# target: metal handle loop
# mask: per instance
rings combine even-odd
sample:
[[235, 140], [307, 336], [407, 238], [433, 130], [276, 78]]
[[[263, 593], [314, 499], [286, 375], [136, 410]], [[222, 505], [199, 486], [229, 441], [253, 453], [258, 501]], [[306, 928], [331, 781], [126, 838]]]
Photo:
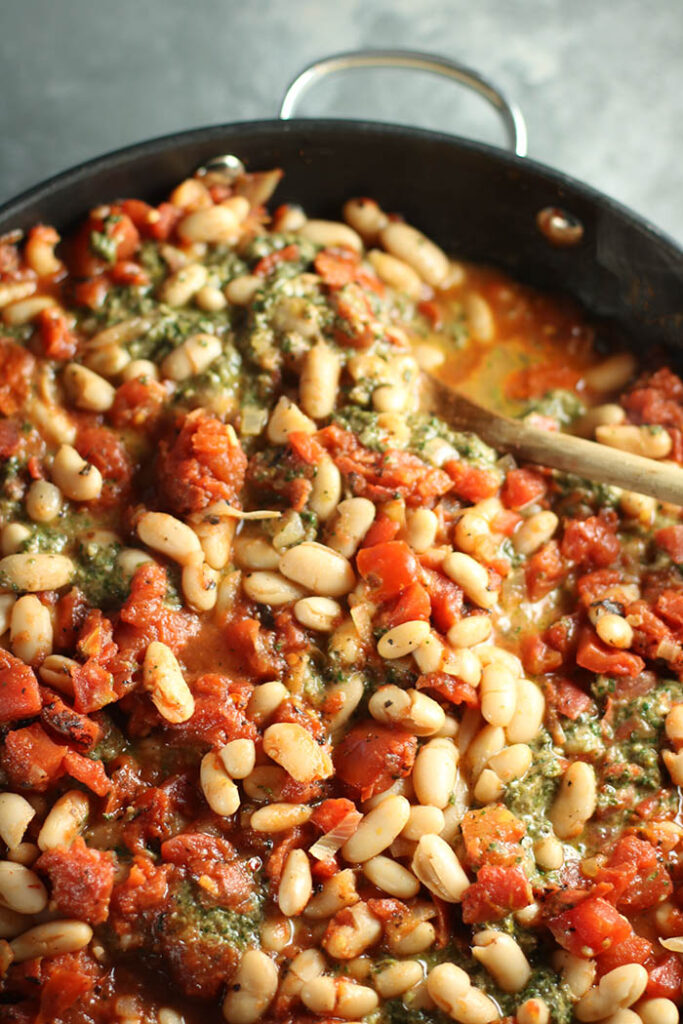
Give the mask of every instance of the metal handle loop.
[[501, 117], [505, 128], [509, 147], [517, 156], [524, 157], [527, 153], [527, 128], [522, 112], [514, 102], [507, 98], [501, 89], [479, 73], [448, 58], [424, 53], [404, 50], [361, 50], [331, 55], [307, 66], [294, 78], [287, 88], [281, 103], [279, 114], [280, 119], [288, 119], [293, 116], [300, 99], [309, 88], [330, 74], [361, 68], [401, 68], [428, 72], [455, 80], [479, 94], [491, 104]]

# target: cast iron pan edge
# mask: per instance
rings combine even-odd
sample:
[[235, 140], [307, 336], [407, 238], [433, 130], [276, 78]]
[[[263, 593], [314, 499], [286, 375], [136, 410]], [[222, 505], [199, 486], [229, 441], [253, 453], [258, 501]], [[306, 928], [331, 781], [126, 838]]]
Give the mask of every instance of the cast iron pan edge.
[[[252, 170], [281, 166], [287, 173], [276, 194], [278, 202], [298, 202], [312, 215], [338, 218], [343, 200], [352, 195], [371, 195], [386, 209], [398, 211], [451, 252], [462, 257], [491, 263], [538, 287], [569, 292], [594, 316], [616, 326], [639, 349], [664, 344], [670, 349], [683, 349], [683, 251], [673, 240], [613, 200], [557, 171], [486, 145], [431, 131], [367, 122], [299, 119], [239, 123], [192, 130], [137, 144], [94, 159], [59, 174], [0, 207], [0, 233], [45, 221], [65, 230], [94, 205], [127, 196], [157, 200], [210, 157], [233, 152]], [[577, 247], [566, 249], [552, 248], [536, 226], [536, 214], [546, 206], [562, 206], [582, 222], [585, 236]]]

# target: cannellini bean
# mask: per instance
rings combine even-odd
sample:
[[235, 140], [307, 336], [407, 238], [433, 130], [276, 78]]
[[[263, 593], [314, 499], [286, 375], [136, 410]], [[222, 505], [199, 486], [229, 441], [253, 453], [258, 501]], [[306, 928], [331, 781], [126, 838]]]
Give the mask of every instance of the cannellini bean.
[[247, 715], [252, 719], [258, 722], [262, 722], [270, 716], [289, 695], [287, 688], [276, 680], [261, 684], [255, 687], [247, 707]]
[[343, 596], [352, 590], [356, 582], [355, 574], [348, 560], [333, 549], [319, 543], [306, 541], [286, 551], [280, 559], [279, 566], [280, 571], [284, 576], [321, 596], [332, 597]]
[[326, 522], [335, 512], [342, 494], [342, 480], [340, 472], [335, 463], [329, 456], [324, 455], [316, 467], [316, 472], [312, 482], [312, 487], [308, 503], [310, 508], [318, 517], [321, 522]]
[[161, 371], [163, 376], [177, 382], [183, 381], [203, 372], [222, 354], [222, 344], [220, 339], [213, 334], [203, 333], [198, 333], [190, 336], [169, 354], [161, 364]]
[[678, 1014], [678, 1009], [675, 1003], [670, 999], [658, 997], [654, 998], [646, 999], [638, 1003], [636, 1009], [639, 1017], [643, 1024], [678, 1024], [679, 1019]]
[[156, 364], [148, 360], [139, 359], [130, 361], [122, 370], [121, 373], [122, 380], [127, 381], [142, 378], [147, 378], [151, 380], [158, 380], [159, 374]]
[[201, 547], [198, 537], [192, 529], [178, 519], [166, 513], [156, 512], [145, 512], [137, 522], [137, 534], [146, 545], [184, 566], [191, 564], [201, 552]]
[[390, 684], [380, 687], [372, 696], [369, 703], [370, 714], [378, 721], [390, 724], [395, 723], [401, 725], [409, 731], [419, 736], [432, 735], [441, 729], [445, 720], [445, 713], [438, 703], [419, 691], [412, 689], [407, 691]]
[[195, 705], [193, 696], [185, 680], [177, 660], [171, 649], [165, 643], [154, 641], [147, 646], [143, 664], [143, 679], [145, 688], [150, 692], [151, 698], [161, 717], [174, 724], [186, 721], [194, 714]]
[[256, 802], [267, 802], [281, 799], [283, 790], [289, 778], [284, 770], [273, 764], [263, 764], [255, 767], [243, 781], [243, 788], [246, 795]]
[[238, 218], [233, 210], [222, 205], [216, 205], [190, 213], [180, 221], [177, 227], [178, 233], [183, 240], [189, 242], [228, 243], [235, 240], [239, 232], [239, 222]]
[[517, 694], [516, 709], [512, 719], [506, 727], [506, 736], [509, 743], [527, 743], [535, 738], [542, 724], [545, 712], [545, 699], [541, 690], [535, 683], [520, 677], [517, 681]]
[[353, 869], [344, 869], [324, 882], [320, 893], [313, 897], [306, 907], [305, 914], [306, 918], [323, 919], [331, 917], [343, 908], [351, 906], [358, 902], [359, 898], [356, 888], [355, 875]]
[[484, 804], [496, 802], [500, 799], [504, 791], [504, 784], [495, 771], [489, 768], [484, 768], [478, 778], [474, 787], [474, 795], [476, 800]]
[[61, 241], [60, 236], [52, 226], [38, 225], [31, 230], [24, 248], [24, 257], [29, 267], [35, 272], [38, 277], [45, 277], [55, 275], [63, 269], [63, 262], [55, 256], [55, 247]]
[[225, 517], [209, 514], [203, 515], [192, 518], [192, 526], [199, 539], [204, 557], [209, 568], [213, 570], [221, 570], [227, 565], [231, 555], [237, 522], [235, 518]]
[[608, 612], [599, 617], [596, 624], [596, 631], [601, 640], [610, 646], [620, 649], [627, 649], [632, 645], [634, 636], [632, 627], [624, 616]]
[[36, 665], [52, 652], [53, 636], [52, 622], [49, 609], [34, 594], [28, 594], [19, 598], [12, 607], [10, 622], [10, 646], [14, 655], [28, 664]]
[[200, 782], [203, 794], [209, 806], [214, 813], [223, 817], [228, 817], [235, 813], [240, 805], [240, 797], [238, 788], [228, 773], [223, 760], [217, 753], [209, 752], [202, 759], [200, 769]]
[[405, 388], [395, 385], [381, 385], [373, 391], [372, 398], [373, 407], [377, 412], [384, 413], [399, 413], [404, 412], [409, 403], [410, 397]]
[[241, 306], [245, 306], [249, 305], [264, 283], [263, 278], [255, 275], [243, 275], [234, 278], [225, 286], [224, 293], [229, 302], [235, 305]]
[[550, 1010], [546, 1002], [542, 999], [534, 997], [524, 1001], [517, 1009], [516, 1014], [516, 1020], [517, 1024], [549, 1024], [550, 1020]]
[[559, 521], [557, 515], [550, 511], [541, 511], [527, 518], [515, 533], [513, 537], [513, 545], [518, 553], [527, 556], [531, 555], [550, 539], [556, 531]]
[[229, 776], [234, 779], [242, 779], [247, 777], [253, 770], [255, 762], [255, 745], [252, 739], [240, 738], [227, 743], [217, 752]]
[[59, 655], [48, 655], [41, 664], [38, 670], [41, 680], [63, 693], [73, 694], [73, 674], [80, 667], [78, 661]]
[[263, 746], [264, 752], [298, 782], [309, 782], [330, 777], [334, 771], [331, 759], [327, 751], [316, 742], [311, 733], [296, 723], [280, 723], [269, 726], [265, 731], [263, 737]]
[[218, 587], [218, 573], [203, 562], [198, 560], [183, 567], [181, 580], [183, 595], [188, 606], [197, 611], [209, 611], [216, 606]]
[[514, 715], [517, 701], [517, 691], [515, 678], [511, 671], [501, 663], [494, 662], [483, 669], [480, 684], [481, 712], [485, 720], [495, 726], [506, 726], [510, 724]]
[[35, 592], [60, 589], [71, 581], [75, 572], [74, 564], [67, 556], [56, 554], [17, 553], [6, 556], [0, 560], [0, 585], [4, 585], [20, 592]]
[[58, 487], [54, 484], [44, 480], [36, 480], [30, 486], [26, 496], [26, 512], [34, 522], [43, 523], [51, 522], [58, 516], [61, 506], [61, 493]]
[[298, 600], [294, 607], [295, 618], [303, 625], [320, 632], [331, 632], [340, 620], [343, 614], [341, 606], [331, 598], [321, 597], [309, 597]]
[[434, 545], [438, 527], [438, 520], [434, 512], [428, 509], [418, 509], [407, 516], [406, 526], [408, 543], [416, 553], [420, 554], [426, 551]]
[[313, 892], [311, 869], [309, 859], [305, 851], [301, 849], [293, 849], [286, 859], [278, 890], [278, 904], [282, 913], [289, 917], [301, 915]]
[[640, 964], [633, 963], [618, 967], [604, 975], [597, 986], [592, 988], [582, 997], [573, 1009], [578, 1021], [590, 1022], [599, 1020], [621, 1008], [629, 1007], [640, 998], [645, 990], [648, 980], [647, 970]]
[[140, 549], [124, 548], [118, 554], [116, 560], [116, 564], [121, 573], [126, 580], [130, 580], [141, 566], [148, 563], [154, 564], [154, 560], [149, 553]]
[[382, 999], [393, 999], [405, 993], [421, 981], [424, 975], [423, 966], [419, 961], [413, 960], [396, 961], [379, 970], [374, 977], [374, 983]]
[[66, 444], [62, 444], [53, 459], [52, 474], [54, 482], [61, 492], [68, 498], [75, 501], [89, 501], [96, 500], [101, 494], [103, 483], [102, 475], [97, 467], [83, 459], [73, 446]]
[[0, 838], [10, 849], [20, 845], [27, 827], [35, 815], [35, 810], [29, 802], [22, 795], [6, 792], [0, 795]]
[[683, 750], [676, 753], [665, 749], [662, 753], [663, 760], [672, 780], [675, 785], [683, 785]]
[[303, 432], [309, 434], [314, 434], [317, 428], [315, 422], [285, 396], [281, 396], [270, 415], [266, 432], [268, 440], [275, 444], [286, 444], [290, 433], [295, 432]]
[[322, 940], [322, 946], [333, 959], [348, 961], [360, 956], [366, 949], [378, 942], [382, 935], [382, 925], [379, 919], [371, 912], [366, 903], [358, 902], [345, 913], [343, 923], [334, 920], [330, 924]]
[[305, 983], [300, 992], [301, 1001], [312, 1012], [326, 1017], [331, 1016], [349, 1020], [359, 1020], [376, 1009], [378, 1005], [378, 996], [373, 990], [342, 977], [336, 978], [322, 976]]
[[626, 420], [626, 413], [622, 406], [615, 404], [602, 404], [588, 409], [571, 427], [572, 432], [586, 438], [593, 438], [597, 426], [621, 424]]
[[479, 730], [474, 738], [467, 747], [466, 757], [471, 769], [472, 776], [476, 778], [494, 755], [501, 752], [505, 744], [505, 733], [502, 727], [488, 724]]
[[93, 932], [91, 927], [83, 922], [72, 920], [57, 920], [38, 925], [25, 932], [10, 943], [15, 963], [19, 963], [40, 957], [47, 957], [76, 952], [86, 947], [92, 938]]
[[418, 842], [424, 834], [440, 834], [446, 824], [443, 813], [439, 808], [429, 805], [415, 805], [411, 807], [409, 819], [401, 833], [401, 838], [411, 841]]
[[485, 1024], [499, 1019], [500, 1015], [495, 1003], [479, 989], [471, 985], [470, 979], [466, 972], [452, 963], [444, 962], [433, 967], [427, 978], [427, 991], [438, 1007], [447, 1013], [451, 1018], [464, 1024]]
[[64, 384], [69, 395], [77, 408], [94, 412], [104, 412], [111, 408], [115, 395], [115, 390], [109, 382], [99, 375], [86, 367], [76, 363], [70, 363], [65, 368], [63, 375]]
[[589, 991], [594, 982], [596, 974], [596, 964], [594, 960], [580, 957], [562, 950], [553, 955], [553, 963], [557, 970], [561, 971], [562, 977], [569, 988], [574, 999], [578, 1000]]
[[564, 850], [560, 841], [555, 836], [546, 836], [534, 842], [534, 856], [537, 864], [544, 870], [556, 870], [560, 868], [564, 862]]
[[584, 384], [593, 391], [602, 392], [617, 392], [624, 388], [634, 375], [637, 369], [637, 361], [634, 355], [628, 352], [623, 352], [612, 355], [589, 369], [583, 376]]
[[314, 420], [323, 419], [331, 415], [335, 407], [341, 367], [340, 356], [325, 343], [321, 342], [312, 347], [305, 355], [301, 368], [299, 389], [301, 405], [305, 413]]
[[323, 974], [325, 967], [325, 959], [318, 949], [309, 948], [296, 955], [289, 965], [288, 971], [280, 987], [280, 994], [285, 997], [294, 998], [298, 996], [304, 984]]
[[355, 833], [342, 847], [342, 855], [348, 862], [361, 863], [375, 857], [388, 847], [401, 832], [408, 820], [410, 812], [410, 804], [406, 798], [392, 793], [362, 819]]
[[625, 424], [623, 425], [603, 425], [596, 428], [595, 435], [598, 442], [620, 450], [650, 458], [659, 459], [665, 458], [671, 453], [672, 441], [670, 436], [664, 428], [658, 425], [637, 426]]
[[527, 959], [519, 945], [512, 936], [493, 929], [487, 929], [476, 933], [473, 937], [472, 953], [475, 959], [481, 963], [494, 979], [497, 985], [505, 992], [520, 992], [531, 978], [531, 968]]
[[667, 738], [676, 745], [683, 743], [683, 703], [675, 703], [668, 713], [665, 720], [665, 730]]
[[378, 654], [385, 659], [391, 660], [403, 657], [418, 649], [425, 641], [430, 633], [430, 624], [423, 620], [415, 620], [402, 623], [386, 632], [377, 643]]
[[496, 773], [503, 783], [507, 783], [515, 779], [523, 777], [531, 766], [533, 758], [531, 748], [525, 743], [516, 743], [493, 755], [488, 762], [488, 767]]
[[413, 898], [419, 892], [420, 884], [417, 878], [405, 867], [387, 856], [378, 855], [363, 863], [362, 868], [364, 875], [379, 889], [402, 900]]
[[437, 287], [442, 283], [449, 273], [449, 262], [444, 252], [424, 235], [416, 229], [404, 223], [393, 221], [380, 231], [380, 239], [383, 246], [392, 256], [402, 260], [415, 270], [420, 277], [428, 284]]
[[228, 300], [222, 291], [218, 288], [208, 284], [199, 289], [195, 296], [195, 302], [200, 308], [209, 312], [217, 312], [226, 308]]
[[234, 563], [243, 569], [272, 571], [278, 568], [280, 554], [269, 541], [263, 537], [244, 532], [236, 536], [234, 543]]
[[464, 309], [470, 335], [475, 340], [484, 344], [489, 344], [495, 339], [496, 327], [493, 311], [489, 302], [480, 294], [476, 292], [471, 292], [464, 297]]
[[416, 877], [432, 892], [446, 902], [460, 902], [465, 891], [470, 886], [470, 881], [463, 869], [454, 851], [444, 839], [434, 833], [427, 833], [420, 838], [412, 860], [411, 868]]
[[33, 280], [24, 280], [26, 281], [6, 282], [0, 283], [0, 309], [3, 309], [10, 304], [26, 298], [34, 293], [38, 284]]
[[481, 607], [487, 609], [491, 609], [497, 604], [498, 596], [497, 592], [490, 587], [489, 576], [487, 569], [468, 554], [461, 552], [451, 552], [445, 558], [443, 564], [443, 570], [454, 582], [461, 586], [469, 600]]
[[207, 283], [208, 273], [206, 266], [198, 263], [190, 263], [181, 267], [164, 280], [159, 290], [159, 297], [161, 301], [174, 308], [186, 305], [195, 294]]
[[38, 835], [37, 844], [41, 851], [70, 846], [80, 834], [87, 821], [90, 809], [88, 795], [78, 790], [70, 790], [61, 796], [52, 807], [45, 820]]
[[657, 501], [652, 497], [629, 491], [622, 491], [619, 501], [620, 510], [627, 516], [637, 520], [642, 524], [647, 526], [653, 522], [657, 509]]
[[330, 547], [346, 558], [350, 558], [356, 551], [359, 545], [375, 519], [376, 513], [376, 506], [366, 498], [351, 498], [341, 502], [337, 507], [337, 513], [328, 536], [328, 542]]
[[572, 838], [580, 834], [585, 824], [594, 813], [597, 803], [597, 790], [595, 772], [592, 766], [580, 761], [574, 761], [565, 772], [559, 789], [549, 813], [550, 820], [558, 837], [562, 839]]
[[170, 202], [175, 206], [185, 211], [207, 208], [213, 205], [210, 193], [204, 182], [196, 178], [188, 178], [175, 187], [170, 196]]
[[388, 217], [374, 199], [362, 197], [347, 200], [342, 209], [344, 219], [363, 239], [367, 243], [373, 242], [377, 237], [379, 233], [388, 222]]
[[257, 832], [279, 832], [284, 831], [306, 822], [312, 814], [312, 809], [304, 805], [283, 803], [272, 803], [267, 806], [259, 809], [252, 814], [249, 826]]
[[390, 287], [407, 295], [414, 300], [418, 300], [422, 294], [423, 284], [419, 275], [413, 267], [403, 260], [377, 249], [373, 249], [368, 254], [368, 259], [379, 278]]
[[485, 641], [490, 637], [492, 630], [492, 624], [488, 616], [480, 614], [474, 614], [461, 619], [450, 628], [447, 635], [448, 642], [454, 648], [469, 648]]
[[342, 728], [354, 712], [362, 699], [364, 691], [363, 677], [358, 673], [353, 673], [341, 682], [327, 689], [327, 698], [330, 702], [330, 706], [336, 709], [333, 714], [327, 721], [328, 731], [333, 734]]
[[26, 931], [31, 923], [31, 918], [25, 915], [20, 914], [1, 905], [0, 906], [0, 939], [12, 939]]
[[0, 637], [4, 635], [10, 627], [12, 611], [17, 599], [14, 594], [6, 593], [0, 595]]
[[47, 893], [45, 887], [37, 874], [25, 866], [7, 861], [0, 861], [0, 905], [21, 914], [36, 914], [42, 912], [47, 904]]
[[447, 806], [455, 783], [458, 757], [456, 748], [452, 740], [445, 738], [435, 738], [419, 749], [414, 765], [412, 779], [416, 795], [420, 803], [434, 806], [442, 809]]
[[244, 954], [229, 988], [222, 1007], [223, 1015], [228, 1024], [253, 1024], [262, 1018], [275, 995], [278, 983], [278, 969], [273, 960], [260, 950], [251, 949]]
[[2, 528], [1, 541], [1, 548], [3, 556], [14, 554], [19, 552], [24, 543], [31, 537], [31, 529], [23, 524], [19, 523], [8, 523]]
[[96, 345], [91, 341], [84, 352], [83, 360], [88, 369], [105, 378], [113, 378], [122, 372], [131, 362], [130, 356], [121, 345], [113, 343]]
[[312, 219], [305, 222], [298, 230], [298, 234], [315, 244], [327, 247], [334, 247], [339, 246], [351, 249], [359, 253], [363, 251], [363, 242], [357, 232], [347, 225], [340, 222]]

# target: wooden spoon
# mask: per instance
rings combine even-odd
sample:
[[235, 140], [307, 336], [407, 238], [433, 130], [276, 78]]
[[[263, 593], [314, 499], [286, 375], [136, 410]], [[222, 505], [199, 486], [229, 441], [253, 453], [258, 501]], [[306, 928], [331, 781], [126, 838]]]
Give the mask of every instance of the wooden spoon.
[[565, 433], [548, 431], [492, 412], [427, 373], [422, 373], [422, 404], [457, 429], [475, 433], [485, 442], [500, 451], [511, 453], [519, 459], [564, 471], [585, 479], [615, 486], [627, 490], [651, 496], [659, 500], [683, 506], [683, 468], [666, 464]]

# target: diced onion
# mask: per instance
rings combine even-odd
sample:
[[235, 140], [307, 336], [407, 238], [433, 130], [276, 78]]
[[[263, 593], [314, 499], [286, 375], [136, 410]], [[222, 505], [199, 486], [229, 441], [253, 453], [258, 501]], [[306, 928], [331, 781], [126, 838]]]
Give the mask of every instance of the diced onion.
[[330, 859], [346, 842], [355, 833], [362, 818], [362, 814], [357, 811], [351, 811], [329, 832], [321, 836], [309, 849], [309, 854], [318, 860], [324, 861]]

